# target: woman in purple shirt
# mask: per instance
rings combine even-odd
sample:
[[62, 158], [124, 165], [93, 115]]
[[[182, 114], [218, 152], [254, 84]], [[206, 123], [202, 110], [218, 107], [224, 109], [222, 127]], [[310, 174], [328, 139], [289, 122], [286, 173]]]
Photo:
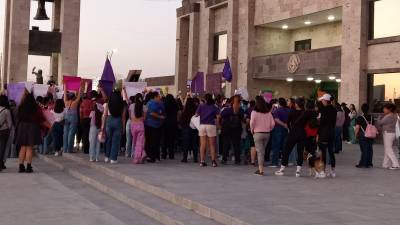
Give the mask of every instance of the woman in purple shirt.
[[211, 94], [204, 95], [205, 103], [200, 105], [197, 110], [196, 116], [200, 116], [200, 126], [199, 130], [200, 142], [200, 159], [201, 161], [200, 166], [203, 167], [207, 166], [205, 160], [206, 146], [208, 141], [211, 154], [212, 162], [212, 167], [217, 167], [216, 157], [216, 151], [217, 121], [217, 117], [219, 117], [219, 110], [215, 103]]

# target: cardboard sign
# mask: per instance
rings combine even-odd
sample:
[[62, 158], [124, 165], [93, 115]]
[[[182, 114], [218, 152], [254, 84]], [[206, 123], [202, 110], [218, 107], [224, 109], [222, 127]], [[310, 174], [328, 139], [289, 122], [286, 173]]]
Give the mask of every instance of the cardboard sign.
[[124, 84], [125, 88], [128, 98], [132, 96], [134, 96], [139, 93], [143, 93], [145, 90], [147, 86], [147, 82], [125, 82]]
[[35, 99], [39, 96], [45, 97], [47, 95], [49, 88], [50, 87], [46, 84], [34, 84], [33, 87], [33, 92]]
[[265, 101], [269, 103], [273, 98], [273, 93], [271, 92], [264, 92], [263, 95]]
[[80, 77], [72, 76], [68, 76], [64, 75], [64, 83], [66, 86], [66, 91], [77, 92], [79, 91], [81, 84], [81, 79]]

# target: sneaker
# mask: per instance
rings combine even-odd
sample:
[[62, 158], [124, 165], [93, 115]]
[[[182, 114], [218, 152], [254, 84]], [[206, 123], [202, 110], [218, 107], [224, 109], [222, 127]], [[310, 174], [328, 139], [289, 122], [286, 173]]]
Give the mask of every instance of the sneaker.
[[316, 174], [316, 178], [322, 179], [326, 178], [326, 173], [325, 172], [321, 172]]
[[275, 174], [277, 176], [284, 176], [284, 170], [281, 169], [281, 170], [276, 171]]
[[106, 156], [104, 160], [106, 164], [107, 163], [109, 162], [109, 158], [107, 157]]
[[212, 162], [212, 167], [218, 167], [218, 165], [216, 161], [214, 159]]
[[300, 171], [296, 171], [296, 175], [294, 176], [298, 177], [301, 177], [301, 172]]
[[59, 152], [55, 152], [54, 156], [57, 157], [59, 156]]
[[97, 158], [94, 160], [97, 162], [99, 162], [99, 159]]
[[207, 163], [203, 162], [201, 162], [200, 165], [200, 167], [207, 167]]
[[119, 162], [116, 160], [111, 160], [110, 163], [113, 164], [117, 164]]
[[331, 169], [330, 174], [330, 175], [332, 178], [336, 178], [336, 173], [334, 169]]
[[258, 170], [254, 173], [255, 175], [264, 176], [264, 172], [261, 172]]
[[389, 170], [399, 170], [399, 167], [390, 167]]
[[89, 159], [90, 162], [94, 162], [94, 159], [92, 158]]

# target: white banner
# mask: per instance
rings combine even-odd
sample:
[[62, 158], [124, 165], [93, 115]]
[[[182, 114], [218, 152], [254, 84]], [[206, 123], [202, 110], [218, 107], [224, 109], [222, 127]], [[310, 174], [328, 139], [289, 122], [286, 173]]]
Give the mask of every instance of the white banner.
[[45, 97], [46, 96], [49, 89], [49, 86], [46, 84], [33, 84], [33, 92], [35, 99], [39, 96]]
[[147, 86], [147, 82], [125, 82], [124, 85], [128, 98], [132, 96], [134, 96], [139, 93], [143, 93], [145, 90]]

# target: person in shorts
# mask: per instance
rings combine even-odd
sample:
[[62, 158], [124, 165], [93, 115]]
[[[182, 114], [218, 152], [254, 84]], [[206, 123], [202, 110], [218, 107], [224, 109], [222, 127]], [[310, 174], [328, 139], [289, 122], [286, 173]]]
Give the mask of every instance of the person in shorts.
[[211, 94], [206, 94], [204, 97], [206, 103], [200, 104], [195, 115], [200, 117], [200, 125], [199, 129], [200, 143], [200, 166], [203, 167], [207, 166], [205, 161], [205, 157], [207, 142], [208, 141], [211, 154], [212, 162], [212, 167], [217, 167], [218, 165], [216, 161], [217, 157], [216, 152], [217, 120], [219, 116], [220, 110], [215, 104], [215, 102]]

